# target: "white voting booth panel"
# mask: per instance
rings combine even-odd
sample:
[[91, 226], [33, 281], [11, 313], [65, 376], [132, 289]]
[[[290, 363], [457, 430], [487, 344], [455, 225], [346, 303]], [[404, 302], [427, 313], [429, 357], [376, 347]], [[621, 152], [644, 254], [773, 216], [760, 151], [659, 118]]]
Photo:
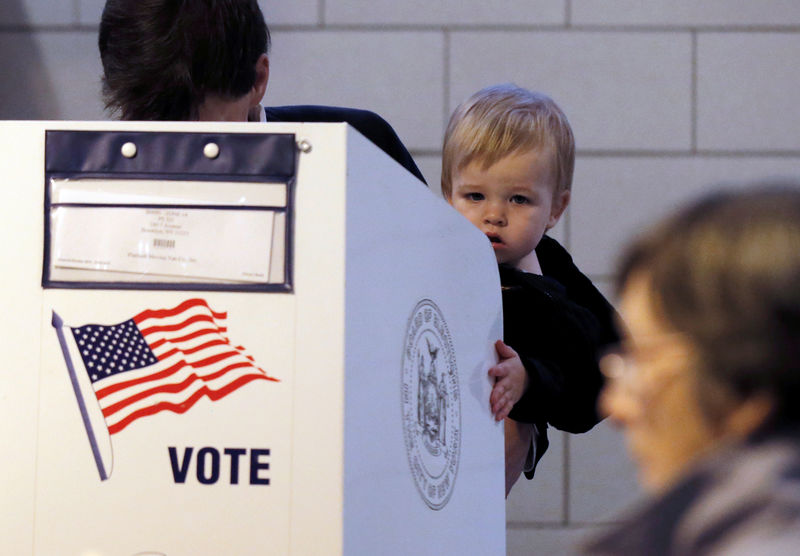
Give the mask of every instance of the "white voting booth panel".
[[[491, 386], [486, 371], [495, 359], [493, 342], [503, 334], [499, 285], [491, 248], [479, 232], [375, 146], [345, 124], [244, 124], [93, 122], [1, 122], [0, 127], [3, 316], [0, 333], [6, 360], [0, 373], [0, 429], [6, 453], [0, 464], [2, 554], [48, 555], [373, 555], [505, 555], [505, 518], [502, 425], [493, 422], [487, 401]], [[227, 134], [293, 134], [299, 144], [296, 179], [288, 180], [285, 197], [269, 195], [279, 209], [266, 215], [248, 214], [247, 230], [279, 238], [263, 247], [263, 238], [236, 240], [241, 221], [236, 210], [185, 214], [161, 206], [148, 213], [130, 201], [138, 195], [161, 199], [162, 190], [178, 186], [108, 179], [103, 194], [123, 192], [92, 204], [97, 191], [86, 192], [80, 179], [55, 183], [44, 175], [47, 130], [217, 134], [223, 151]], [[164, 215], [178, 217], [174, 232], [197, 240], [191, 260], [225, 251], [225, 266], [211, 268], [223, 287], [205, 286], [206, 278], [175, 276], [158, 261], [124, 269], [125, 281], [140, 274], [141, 284], [117, 289], [112, 267], [61, 265], [70, 246], [96, 257]], [[124, 355], [121, 345], [141, 336], [154, 357], [97, 383], [93, 357]], [[208, 182], [181, 190], [176, 204], [227, 204]], [[200, 368], [216, 365], [216, 354], [191, 357], [206, 350], [236, 350], [236, 363], [199, 378]], [[229, 278], [238, 272], [256, 274], [280, 285], [257, 290]], [[212, 339], [188, 347], [190, 322], [213, 330]], [[166, 368], [165, 346], [173, 340], [185, 360]], [[265, 249], [271, 252], [264, 271], [251, 264]], [[171, 373], [186, 373], [179, 383], [158, 382]], [[78, 200], [63, 211], [57, 199]], [[99, 347], [103, 338], [115, 347]]]

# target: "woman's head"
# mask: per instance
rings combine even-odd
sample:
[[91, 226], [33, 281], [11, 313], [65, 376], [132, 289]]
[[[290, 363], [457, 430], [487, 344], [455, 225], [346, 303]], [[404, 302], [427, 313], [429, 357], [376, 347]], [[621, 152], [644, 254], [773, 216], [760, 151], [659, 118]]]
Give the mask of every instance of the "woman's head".
[[264, 76], [259, 74], [261, 60], [265, 60], [270, 43], [270, 35], [257, 0], [107, 0], [102, 14], [98, 42], [103, 68], [103, 93], [107, 108], [126, 120], [183, 120], [198, 119], [200, 108], [208, 97], [233, 101], [248, 94]]
[[[676, 459], [671, 468], [653, 471], [660, 464], [647, 452], [638, 455], [652, 473], [667, 480], [684, 465], [724, 438], [744, 435], [768, 417], [783, 422], [800, 422], [800, 408], [796, 401], [800, 392], [800, 184], [785, 184], [714, 194], [684, 209], [637, 240], [624, 255], [618, 278], [622, 314], [630, 332], [627, 349], [634, 354], [637, 389], [624, 389], [613, 380], [604, 395], [605, 406], [627, 427], [629, 439], [646, 445], [638, 449], [648, 452], [647, 443], [660, 442], [661, 458]], [[643, 356], [643, 346], [658, 345], [660, 349]], [[610, 361], [614, 367], [622, 369], [621, 359]], [[655, 479], [653, 486], [663, 486], [664, 480]]]

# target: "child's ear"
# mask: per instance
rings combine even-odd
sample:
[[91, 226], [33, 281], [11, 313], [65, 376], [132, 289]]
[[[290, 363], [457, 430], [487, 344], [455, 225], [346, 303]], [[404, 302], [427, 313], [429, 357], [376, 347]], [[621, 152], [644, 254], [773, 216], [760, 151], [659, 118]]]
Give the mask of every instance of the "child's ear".
[[571, 193], [568, 189], [555, 194], [551, 208], [551, 211], [547, 226], [548, 230], [555, 226], [570, 202]]

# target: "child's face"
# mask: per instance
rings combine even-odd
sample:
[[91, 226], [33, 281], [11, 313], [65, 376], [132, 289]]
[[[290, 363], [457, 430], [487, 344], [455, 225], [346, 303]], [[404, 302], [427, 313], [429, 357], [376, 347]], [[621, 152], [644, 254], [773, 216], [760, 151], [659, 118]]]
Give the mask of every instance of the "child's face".
[[498, 263], [506, 263], [515, 266], [537, 246], [545, 231], [555, 225], [569, 201], [569, 191], [555, 193], [555, 173], [553, 167], [554, 153], [552, 148], [548, 147], [509, 154], [485, 170], [479, 162], [473, 161], [461, 170], [453, 172], [452, 191], [449, 201], [456, 209], [487, 235], [492, 244]]

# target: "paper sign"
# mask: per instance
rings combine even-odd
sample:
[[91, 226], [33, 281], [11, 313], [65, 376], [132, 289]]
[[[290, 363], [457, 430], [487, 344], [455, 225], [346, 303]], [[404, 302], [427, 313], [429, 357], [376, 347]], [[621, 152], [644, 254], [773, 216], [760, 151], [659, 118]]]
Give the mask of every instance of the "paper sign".
[[230, 281], [263, 283], [268, 281], [274, 212], [269, 210], [252, 210], [110, 207], [73, 207], [61, 206], [51, 212], [52, 265], [56, 268], [168, 276]]

